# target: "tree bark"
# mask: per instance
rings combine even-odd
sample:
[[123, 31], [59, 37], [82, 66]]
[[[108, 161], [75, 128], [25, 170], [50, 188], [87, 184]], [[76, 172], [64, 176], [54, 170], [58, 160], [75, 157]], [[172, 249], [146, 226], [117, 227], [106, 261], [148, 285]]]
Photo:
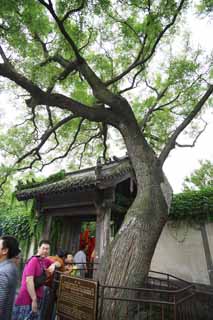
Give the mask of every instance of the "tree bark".
[[[136, 288], [141, 287], [149, 271], [152, 258], [156, 245], [168, 215], [168, 207], [171, 200], [171, 189], [167, 187], [167, 198], [165, 195], [165, 188], [162, 188], [162, 183], [167, 184], [162, 170], [158, 163], [157, 158], [146, 142], [136, 123], [131, 122], [131, 126], [121, 125], [121, 129], [135, 173], [137, 181], [137, 195], [132, 205], [129, 209], [126, 215], [123, 223], [114, 240], [111, 244], [106, 254], [101, 262], [100, 275], [100, 283], [104, 285], [121, 286]], [[125, 319], [128, 319], [127, 311], [122, 302], [116, 303], [105, 300], [103, 306], [102, 314], [99, 314], [99, 319], [104, 320], [111, 319], [115, 320], [120, 319], [125, 316]], [[133, 297], [129, 291], [124, 291], [119, 293], [115, 290], [109, 289], [105, 289], [106, 295], [115, 296], [120, 298]], [[133, 316], [129, 313], [129, 320]]]

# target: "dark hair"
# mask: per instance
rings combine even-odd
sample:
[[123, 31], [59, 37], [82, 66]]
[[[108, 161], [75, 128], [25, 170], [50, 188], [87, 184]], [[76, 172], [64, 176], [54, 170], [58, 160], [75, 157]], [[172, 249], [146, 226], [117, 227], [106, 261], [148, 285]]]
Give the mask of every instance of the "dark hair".
[[38, 246], [40, 247], [44, 244], [48, 244], [50, 247], [51, 244], [49, 240], [42, 240], [40, 241]]
[[7, 255], [8, 259], [10, 259], [18, 255], [21, 251], [19, 248], [19, 244], [17, 239], [15, 237], [8, 235], [3, 235], [5, 236], [1, 236], [0, 239], [3, 240], [2, 245], [3, 245], [3, 249], [8, 249], [8, 253]]
[[69, 254], [72, 254], [70, 252], [66, 252], [64, 258], [66, 259]]
[[79, 248], [79, 250], [83, 250], [81, 251], [85, 250], [86, 246], [87, 248], [87, 244], [85, 242], [81, 242], [83, 243], [80, 243]]
[[67, 253], [66, 251], [65, 251], [61, 248], [60, 247], [57, 251], [57, 257], [58, 255], [61, 259], [62, 258], [66, 257]]

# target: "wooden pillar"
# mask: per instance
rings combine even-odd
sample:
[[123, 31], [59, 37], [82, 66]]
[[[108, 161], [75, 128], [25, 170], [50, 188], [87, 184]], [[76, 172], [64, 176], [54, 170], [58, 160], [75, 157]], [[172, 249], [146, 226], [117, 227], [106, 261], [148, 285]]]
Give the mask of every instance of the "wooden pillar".
[[65, 250], [69, 252], [74, 255], [78, 250], [79, 248], [79, 243], [81, 228], [81, 220], [77, 218], [73, 217], [64, 217], [63, 219], [62, 234], [61, 232], [60, 246]]
[[103, 217], [101, 225], [101, 236], [102, 234], [101, 241], [101, 246], [100, 250], [101, 258], [105, 252], [106, 249], [110, 242], [111, 224], [110, 226], [111, 216], [111, 210], [110, 208], [106, 208], [104, 211]]
[[81, 220], [76, 218], [77, 219], [71, 219], [70, 224], [70, 228], [68, 232], [68, 235], [67, 250], [71, 252], [70, 253], [74, 255], [79, 249], [80, 238], [81, 228]]
[[[111, 209], [109, 208], [98, 207], [97, 209], [96, 224], [96, 245], [95, 249], [96, 253], [95, 262], [100, 264], [101, 259], [110, 241], [110, 237], [111, 227], [110, 223], [111, 219]], [[92, 277], [96, 280], [98, 280], [99, 273], [98, 272], [98, 267], [96, 272], [95, 270]]]
[[52, 223], [52, 216], [47, 216], [45, 217], [46, 221], [43, 232], [42, 231], [41, 239], [48, 240], [50, 239], [51, 223]]
[[101, 207], [103, 208], [99, 208], [98, 213], [96, 220], [96, 251], [98, 256], [99, 262], [105, 251], [107, 246], [109, 245], [110, 240], [111, 226], [110, 228], [111, 214], [111, 209], [109, 208], [105, 208]]

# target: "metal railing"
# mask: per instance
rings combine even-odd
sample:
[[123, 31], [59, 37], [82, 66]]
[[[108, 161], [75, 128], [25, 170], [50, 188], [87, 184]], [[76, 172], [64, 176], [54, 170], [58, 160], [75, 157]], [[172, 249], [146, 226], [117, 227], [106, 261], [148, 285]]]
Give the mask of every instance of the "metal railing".
[[[99, 285], [98, 296], [98, 319], [106, 318], [105, 314], [107, 314], [107, 318], [111, 320], [190, 320], [196, 320], [196, 313], [194, 309], [194, 298], [195, 294], [193, 285], [183, 280], [165, 273], [150, 271], [150, 272], [142, 288], [134, 288], [118, 286]], [[56, 287], [58, 287], [60, 276], [58, 272], [55, 281]]]
[[[211, 317], [209, 310], [213, 310], [212, 295], [208, 294], [204, 301], [200, 298], [199, 302], [199, 291], [197, 294], [193, 285], [177, 277], [165, 273], [150, 271], [144, 283], [142, 288], [135, 288], [99, 285], [98, 300], [98, 310], [99, 320], [101, 320], [102, 315], [105, 312], [111, 312], [108, 318], [111, 320], [128, 320], [126, 319], [137, 320], [189, 320], [204, 319], [199, 313], [204, 311], [199, 311], [199, 305], [205, 303], [206, 314], [204, 320], [211, 319]], [[94, 265], [88, 265], [89, 273], [86, 278], [90, 279], [97, 274], [99, 265], [96, 262]], [[52, 289], [54, 298], [51, 302], [54, 304], [56, 297], [56, 292], [60, 279], [60, 273], [56, 271], [56, 275]], [[121, 315], [119, 319], [116, 317], [113, 318], [113, 314], [118, 309], [122, 309]], [[24, 265], [24, 263], [20, 265], [20, 276]], [[110, 307], [106, 307], [107, 303], [111, 305]]]
[[[120, 314], [119, 320], [130, 320], [128, 319], [140, 320], [144, 319], [151, 320], [196, 320], [196, 314], [193, 305], [194, 291], [192, 285], [176, 277], [174, 277], [168, 274], [155, 272], [151, 271], [142, 288], [135, 288], [100, 285], [99, 294], [99, 319], [102, 319], [104, 312], [108, 314], [109, 319], [113, 320], [117, 319], [117, 314]], [[110, 307], [106, 306], [110, 300]], [[154, 277], [150, 275], [154, 273]]]

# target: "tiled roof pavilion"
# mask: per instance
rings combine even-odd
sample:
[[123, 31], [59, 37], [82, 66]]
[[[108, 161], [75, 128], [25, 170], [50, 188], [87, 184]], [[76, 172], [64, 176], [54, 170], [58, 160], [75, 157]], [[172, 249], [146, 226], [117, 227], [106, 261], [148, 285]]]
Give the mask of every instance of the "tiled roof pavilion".
[[122, 207], [116, 203], [116, 195], [120, 194], [126, 196], [134, 197], [136, 189], [134, 183], [135, 179], [130, 160], [126, 157], [122, 159], [116, 158], [112, 161], [106, 163], [102, 163], [98, 160], [96, 166], [66, 174], [61, 179], [54, 182], [44, 182], [40, 184], [33, 184], [26, 186], [20, 184], [21, 189], [16, 191], [17, 200], [24, 201], [31, 199], [35, 200], [35, 213], [37, 217], [41, 216], [45, 217], [45, 226], [41, 238], [51, 239], [51, 232], [52, 224], [56, 217], [61, 217], [61, 230], [58, 236], [57, 245], [65, 248], [70, 252], [76, 252], [79, 245], [79, 237], [83, 222], [94, 221], [96, 224], [96, 251], [100, 258], [103, 254], [105, 249], [108, 245], [111, 237], [111, 232], [116, 232], [121, 224], [125, 215], [127, 208], [126, 206]]
[[17, 199], [21, 201], [40, 197], [44, 195], [51, 195], [73, 191], [77, 191], [93, 189], [98, 189], [102, 190], [113, 186], [129, 178], [134, 177], [133, 171], [130, 163], [128, 157], [122, 159], [116, 158], [116, 160], [103, 164], [97, 162], [97, 166], [86, 169], [81, 170], [66, 174], [64, 178], [56, 182], [42, 184], [40, 185], [36, 184], [35, 187], [27, 188], [16, 192]]

